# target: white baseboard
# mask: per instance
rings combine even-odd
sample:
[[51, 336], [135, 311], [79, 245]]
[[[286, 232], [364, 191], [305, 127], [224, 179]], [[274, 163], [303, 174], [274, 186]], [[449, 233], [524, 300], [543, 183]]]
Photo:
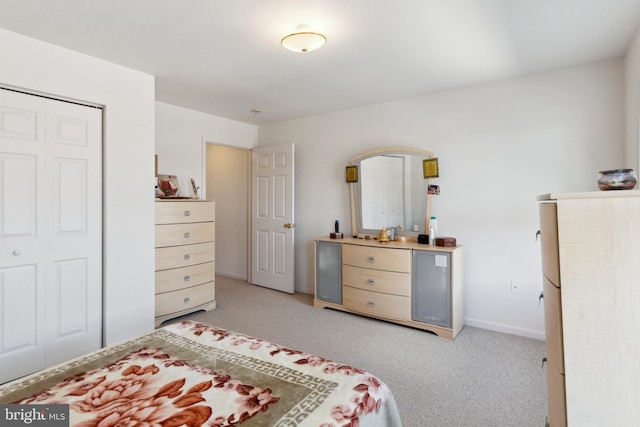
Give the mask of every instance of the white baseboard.
[[539, 331], [528, 329], [514, 327], [506, 325], [474, 319], [466, 318], [464, 320], [465, 325], [494, 331], [504, 333], [545, 341], [545, 335], [544, 331]]

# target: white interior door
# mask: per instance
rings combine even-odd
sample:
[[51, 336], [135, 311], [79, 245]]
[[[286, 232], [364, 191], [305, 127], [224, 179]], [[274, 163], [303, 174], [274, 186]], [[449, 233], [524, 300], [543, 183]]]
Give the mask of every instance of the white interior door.
[[1, 89], [0, 91], [0, 237], [0, 383], [100, 348], [102, 341], [102, 110]]
[[294, 144], [289, 144], [255, 149], [252, 154], [252, 283], [289, 293], [294, 293]]

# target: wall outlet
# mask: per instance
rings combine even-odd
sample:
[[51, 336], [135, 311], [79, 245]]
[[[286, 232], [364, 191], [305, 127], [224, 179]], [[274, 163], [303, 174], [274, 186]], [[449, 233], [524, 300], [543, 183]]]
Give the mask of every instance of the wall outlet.
[[415, 232], [419, 232], [419, 225], [415, 224], [413, 226], [413, 231]]
[[515, 280], [511, 280], [510, 286], [511, 290], [511, 293], [519, 294], [520, 292], [520, 284], [519, 282]]

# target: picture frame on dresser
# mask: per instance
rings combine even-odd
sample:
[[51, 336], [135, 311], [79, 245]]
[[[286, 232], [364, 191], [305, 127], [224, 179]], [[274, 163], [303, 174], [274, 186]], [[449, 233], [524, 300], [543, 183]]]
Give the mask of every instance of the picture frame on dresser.
[[165, 197], [175, 197], [180, 196], [180, 187], [178, 177], [175, 175], [160, 174], [157, 175], [158, 187], [163, 193]]

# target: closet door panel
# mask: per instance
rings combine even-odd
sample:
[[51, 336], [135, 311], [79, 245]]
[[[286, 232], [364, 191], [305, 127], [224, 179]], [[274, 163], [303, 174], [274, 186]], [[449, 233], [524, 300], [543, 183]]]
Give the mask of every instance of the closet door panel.
[[47, 248], [47, 268], [50, 285], [47, 289], [48, 300], [55, 301], [56, 305], [47, 305], [47, 364], [52, 365], [100, 348], [102, 344], [102, 261], [102, 110], [94, 108], [47, 99], [47, 175], [52, 178], [46, 206], [51, 210], [52, 221]]
[[46, 187], [45, 170], [46, 156], [44, 132], [45, 114], [45, 104], [44, 99], [0, 89], [0, 307], [2, 311], [0, 318], [0, 383], [25, 375], [45, 367], [45, 348], [44, 331], [46, 321], [44, 305], [46, 301], [46, 267], [44, 263], [46, 226], [47, 213], [42, 209], [46, 199], [45, 191], [38, 191]]
[[0, 382], [4, 382], [100, 348], [102, 344], [102, 110], [94, 108], [8, 90], [0, 88], [0, 273], [1, 281], [0, 366]]
[[38, 307], [44, 303], [44, 297], [41, 286], [39, 286], [38, 268], [34, 263], [0, 269], [0, 309], [3, 314], [0, 318], [0, 377], [0, 383], [7, 381], [12, 377], [25, 375], [33, 371], [35, 367], [40, 370], [45, 367], [44, 341], [41, 333], [44, 317], [38, 315]]

